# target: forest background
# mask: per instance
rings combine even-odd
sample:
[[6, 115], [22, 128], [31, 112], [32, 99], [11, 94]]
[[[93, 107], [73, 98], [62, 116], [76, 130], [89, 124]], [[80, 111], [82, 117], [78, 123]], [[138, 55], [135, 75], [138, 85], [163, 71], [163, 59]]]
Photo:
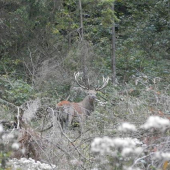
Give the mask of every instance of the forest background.
[[[144, 123], [149, 115], [160, 115], [164, 117], [168, 117], [170, 113], [170, 28], [170, 0], [115, 0], [76, 0], [0, 0], [0, 120], [12, 120], [17, 114], [17, 107], [22, 107], [30, 102], [38, 104], [35, 110], [40, 112], [35, 114], [38, 118], [29, 124], [36, 129], [42, 125], [41, 119], [46, 113], [46, 108], [50, 106], [54, 108], [59, 101], [66, 99], [78, 102], [85, 96], [83, 92], [75, 88], [77, 85], [74, 80], [74, 72], [85, 72], [84, 79], [85, 82], [87, 77], [94, 85], [100, 84], [102, 80], [102, 76], [113, 78], [113, 57], [115, 51], [116, 60], [116, 80], [113, 84], [111, 80], [108, 85], [103, 91], [98, 93], [98, 99], [102, 105], [97, 104], [95, 112], [87, 123], [88, 134], [86, 133], [77, 144], [82, 154], [87, 158], [81, 165], [68, 163], [67, 168], [79, 169], [80, 168], [92, 169], [95, 165], [87, 161], [90, 157], [88, 152], [90, 143], [96, 136], [121, 136], [114, 128], [125, 120], [139, 126]], [[105, 167], [105, 163], [101, 164], [96, 163], [102, 169], [110, 167], [114, 168], [118, 165], [109, 164]], [[53, 159], [51, 158], [50, 163], [56, 163], [56, 158], [53, 154]], [[64, 156], [58, 153], [57, 161], [61, 160]], [[118, 164], [120, 170], [124, 165], [127, 165], [127, 162]], [[113, 48], [113, 36], [115, 36], [115, 50]], [[159, 165], [161, 168], [164, 164], [162, 162]], [[115, 35], [113, 35], [113, 26], [115, 30]], [[108, 162], [113, 159], [106, 158]], [[57, 166], [63, 166], [62, 163]], [[33, 113], [30, 108], [29, 112]], [[156, 163], [155, 167], [159, 167]]]

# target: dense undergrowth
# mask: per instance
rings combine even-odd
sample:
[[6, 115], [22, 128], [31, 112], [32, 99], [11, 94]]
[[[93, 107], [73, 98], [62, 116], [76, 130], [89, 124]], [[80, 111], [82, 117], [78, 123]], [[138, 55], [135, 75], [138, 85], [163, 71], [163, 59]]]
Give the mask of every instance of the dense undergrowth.
[[[0, 0], [0, 29], [1, 33], [0, 46], [0, 122], [4, 127], [0, 126], [0, 157], [1, 169], [9, 170], [21, 160], [14, 160], [15, 163], [11, 163], [13, 157], [31, 157], [45, 163], [49, 164], [48, 169], [77, 170], [83, 169], [92, 170], [128, 170], [168, 170], [170, 158], [169, 137], [170, 101], [170, 70], [169, 29], [170, 25], [169, 0], [134, 1], [128, 0], [124, 1], [120, 0], [115, 1], [115, 11], [113, 11], [113, 0], [82, 0], [84, 32], [84, 40], [81, 41], [80, 15], [78, 1], [71, 0], [67, 1], [61, 1], [31, 0], [27, 1], [17, 0]], [[62, 100], [68, 100], [74, 102], [80, 102], [85, 96], [85, 92], [77, 86], [74, 77], [74, 72], [86, 72], [90, 82], [93, 86], [102, 83], [102, 76], [112, 78], [112, 28], [115, 22], [116, 36], [116, 83], [109, 82], [106, 88], [98, 92], [95, 110], [84, 123], [81, 128], [76, 124], [63, 131], [55, 116], [57, 103]], [[40, 164], [33, 161], [23, 159], [25, 163], [32, 162], [32, 167], [36, 169]], [[15, 155], [17, 149], [22, 156]]]
[[[35, 146], [36, 152], [40, 152], [40, 160], [49, 164], [55, 164], [58, 169], [140, 169], [165, 169], [169, 166], [168, 162], [169, 146], [169, 130], [170, 90], [170, 86], [162, 85], [161, 78], [157, 77], [152, 79], [145, 75], [142, 75], [138, 77], [134, 77], [130, 82], [123, 86], [120, 84], [116, 86], [108, 85], [103, 92], [99, 92], [97, 95], [98, 102], [96, 104], [96, 109], [84, 124], [80, 136], [79, 131], [79, 127], [71, 127], [67, 130], [63, 131], [54, 117], [46, 112], [46, 108], [50, 106], [55, 112], [55, 107], [56, 99], [51, 99], [38, 96], [30, 101], [27, 100], [26, 104], [21, 107], [25, 109], [24, 113], [24, 117], [28, 122], [29, 126], [34, 129], [35, 133], [40, 133], [44, 142], [41, 146], [38, 139], [33, 134], [32, 140], [38, 142], [38, 146]], [[13, 117], [18, 114], [17, 105], [7, 103], [5, 99], [1, 109], [1, 120], [13, 120]], [[73, 90], [71, 94], [83, 96], [83, 91], [79, 92]], [[43, 132], [40, 131], [47, 128], [51, 125], [51, 121], [53, 123], [53, 127]], [[11, 149], [5, 155], [6, 158], [10, 157]], [[154, 120], [148, 120], [149, 116], [158, 116], [155, 118], [151, 118]], [[13, 134], [12, 129], [7, 132]], [[2, 144], [4, 139], [1, 139]]]

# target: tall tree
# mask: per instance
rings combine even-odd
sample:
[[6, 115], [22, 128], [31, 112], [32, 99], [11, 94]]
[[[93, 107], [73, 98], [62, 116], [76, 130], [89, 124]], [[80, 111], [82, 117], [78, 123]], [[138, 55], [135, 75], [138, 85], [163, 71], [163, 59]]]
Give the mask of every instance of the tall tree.
[[[116, 82], [116, 60], [115, 45], [115, 40], [116, 40], [115, 36], [116, 38], [115, 33], [115, 21], [113, 22], [112, 31], [112, 83], [115, 84]], [[112, 9], [114, 13], [114, 1], [113, 3], [113, 6]]]
[[83, 74], [83, 78], [86, 86], [88, 85], [87, 70], [86, 61], [86, 57], [87, 53], [83, 46], [87, 44], [85, 43], [84, 38], [84, 34], [83, 19], [83, 15], [82, 6], [82, 2], [83, 1], [79, 0], [79, 7], [80, 23], [80, 27], [78, 31], [79, 31], [79, 35], [81, 44], [81, 53], [82, 53], [81, 57], [81, 61]]
[[82, 8], [82, 4], [81, 0], [79, 0], [79, 4], [80, 18], [80, 25], [79, 32], [80, 40], [83, 41], [83, 15]]

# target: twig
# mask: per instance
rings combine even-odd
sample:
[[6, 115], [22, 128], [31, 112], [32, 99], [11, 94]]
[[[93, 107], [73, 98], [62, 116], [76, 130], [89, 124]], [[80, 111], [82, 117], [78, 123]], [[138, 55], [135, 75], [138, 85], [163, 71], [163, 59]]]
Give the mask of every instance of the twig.
[[41, 133], [50, 129], [53, 127], [53, 124], [51, 125], [45, 129], [40, 130], [39, 132], [41, 132]]
[[21, 108], [17, 107], [18, 112], [17, 117], [17, 129], [21, 128], [20, 127], [20, 109]]
[[150, 153], [150, 154], [137, 159], [136, 161], [135, 159], [135, 161], [131, 167], [132, 169], [135, 165], [135, 163], [136, 165], [139, 161], [152, 155], [154, 153]]
[[[85, 160], [89, 161], [91, 160], [89, 160], [83, 155], [82, 154], [79, 150], [69, 138], [64, 132], [59, 121], [57, 121], [59, 127], [62, 134], [72, 145], [78, 153], [78, 154], [82, 156]], [[51, 107], [50, 109], [52, 110], [53, 116], [55, 116], [54, 113], [54, 111]], [[86, 169], [85, 168], [81, 166], [82, 169]]]
[[41, 151], [45, 154], [46, 157], [49, 161], [50, 165], [52, 168], [53, 169], [51, 162], [48, 155], [46, 153], [43, 149], [39, 144], [39, 143], [33, 135], [27, 130], [26, 131], [31, 137], [37, 145]]

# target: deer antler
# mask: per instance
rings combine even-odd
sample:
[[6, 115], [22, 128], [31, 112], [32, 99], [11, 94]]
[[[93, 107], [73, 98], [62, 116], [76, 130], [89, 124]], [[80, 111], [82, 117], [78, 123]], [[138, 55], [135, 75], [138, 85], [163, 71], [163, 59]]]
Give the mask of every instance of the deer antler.
[[105, 78], [103, 75], [103, 85], [102, 85], [99, 87], [95, 87], [95, 90], [98, 91], [99, 91], [105, 87], [106, 87], [109, 81], [109, 77]]
[[[88, 90], [89, 90], [89, 88], [79, 83], [78, 79], [80, 75], [80, 72], [76, 72], [78, 73], [74, 73], [76, 83], [82, 88]], [[89, 81], [89, 80], [88, 79], [88, 81]]]

